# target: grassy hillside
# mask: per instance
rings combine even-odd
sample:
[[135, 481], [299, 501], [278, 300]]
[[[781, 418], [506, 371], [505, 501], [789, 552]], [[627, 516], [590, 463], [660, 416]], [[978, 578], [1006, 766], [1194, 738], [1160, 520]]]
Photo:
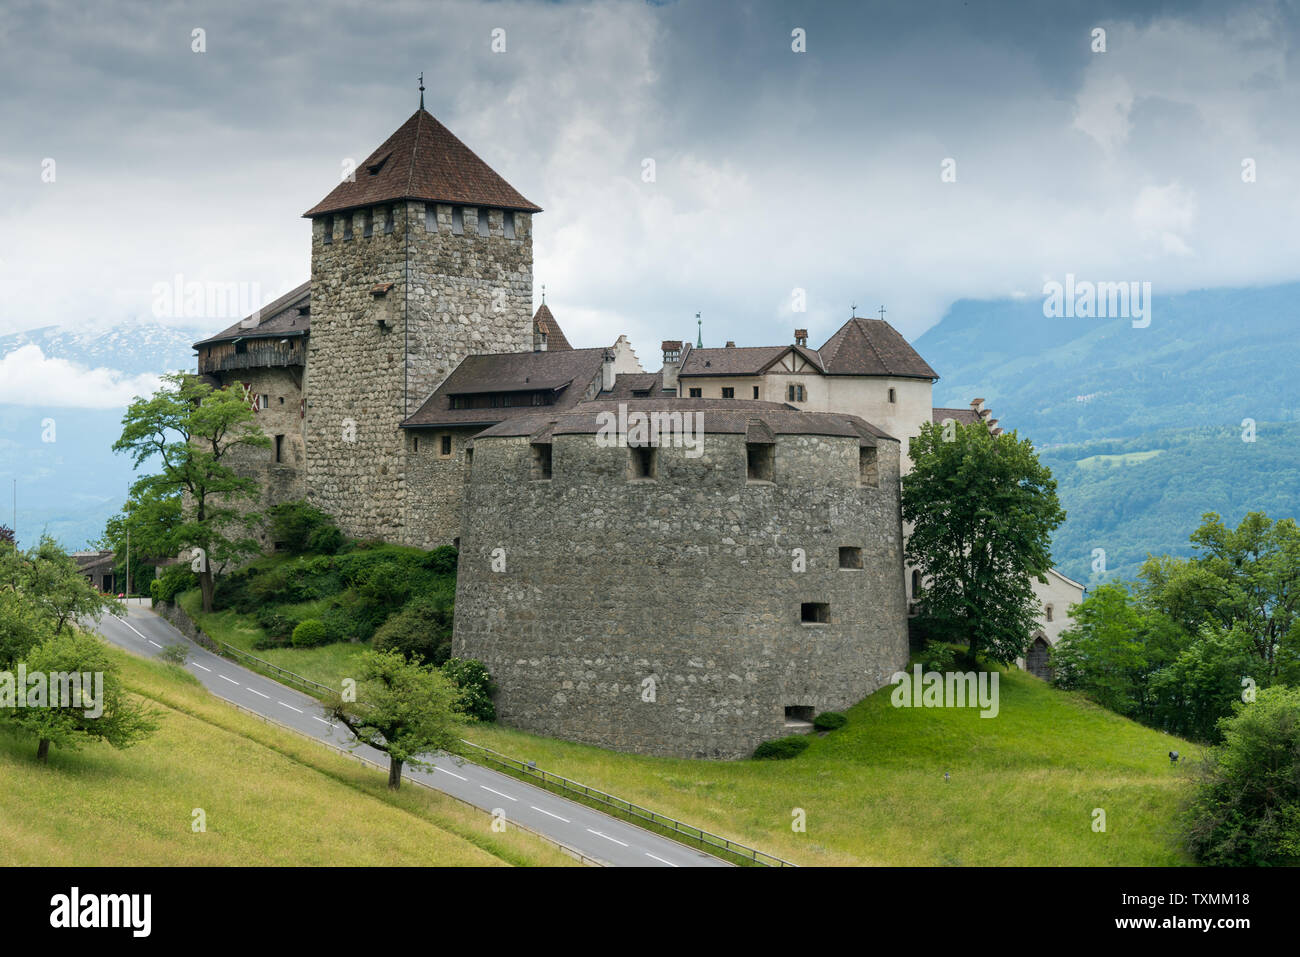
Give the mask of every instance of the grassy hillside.
[[[123, 752], [98, 744], [77, 752], [53, 750], [46, 767], [34, 761], [35, 742], [0, 731], [0, 865], [399, 865], [422, 866], [564, 865], [575, 863], [552, 846], [521, 832], [492, 833], [489, 816], [427, 789], [407, 784], [395, 795], [386, 790], [385, 775], [294, 734], [241, 713], [211, 696], [185, 671], [111, 649], [129, 689], [161, 712], [160, 730], [143, 743]], [[206, 811], [207, 833], [191, 832], [192, 809]]]
[[[808, 751], [791, 761], [713, 762], [641, 757], [543, 738], [496, 726], [476, 726], [470, 736], [476, 742], [804, 865], [1170, 865], [1187, 863], [1170, 828], [1186, 773], [1168, 761], [1169, 749], [1192, 755], [1193, 746], [1113, 715], [1076, 695], [1060, 692], [1021, 672], [1006, 672], [1001, 677], [1001, 711], [995, 719], [980, 718], [974, 709], [894, 709], [886, 688], [849, 710], [849, 726], [813, 741]], [[807, 833], [793, 833], [791, 825], [793, 808], [806, 810]], [[1106, 811], [1106, 833], [1091, 830], [1095, 807]]]

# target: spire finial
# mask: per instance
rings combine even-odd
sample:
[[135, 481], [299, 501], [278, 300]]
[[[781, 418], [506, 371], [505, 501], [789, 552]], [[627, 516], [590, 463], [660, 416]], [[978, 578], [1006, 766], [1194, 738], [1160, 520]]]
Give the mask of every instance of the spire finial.
[[879, 309], [881, 319], [884, 320], [886, 310], [883, 304]]
[[697, 341], [696, 348], [703, 348], [702, 337], [702, 324], [701, 313], [697, 311], [696, 317], [697, 319]]
[[423, 78], [423, 72], [421, 72], [419, 76], [420, 107], [422, 111], [424, 108], [424, 94], [425, 88]]
[[856, 302], [852, 302], [850, 307], [851, 311], [851, 318], [856, 317]]
[[546, 305], [546, 287], [544, 283], [541, 286], [542, 305]]

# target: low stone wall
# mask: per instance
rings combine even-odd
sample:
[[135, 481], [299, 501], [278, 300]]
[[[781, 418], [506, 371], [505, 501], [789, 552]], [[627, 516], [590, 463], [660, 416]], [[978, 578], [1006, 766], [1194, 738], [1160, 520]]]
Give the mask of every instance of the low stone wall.
[[219, 653], [219, 647], [216, 642], [199, 628], [193, 620], [177, 602], [154, 602], [152, 610], [170, 623], [186, 637], [207, 648]]

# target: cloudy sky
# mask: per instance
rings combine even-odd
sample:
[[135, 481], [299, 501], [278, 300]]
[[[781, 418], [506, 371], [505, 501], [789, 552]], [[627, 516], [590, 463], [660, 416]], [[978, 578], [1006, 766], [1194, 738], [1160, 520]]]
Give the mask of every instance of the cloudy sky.
[[[699, 310], [707, 344], [788, 342], [793, 325], [807, 325], [818, 343], [848, 317], [851, 303], [870, 316], [884, 303], [888, 318], [914, 339], [960, 298], [1040, 297], [1046, 278], [1150, 281], [1156, 293], [1291, 280], [1300, 275], [1300, 77], [1295, 3], [995, 3], [535, 2], [97, 3], [5, 0], [0, 38], [0, 333], [52, 323], [98, 327], [150, 314], [153, 284], [173, 278], [246, 283], [268, 300], [309, 277], [309, 225], [300, 215], [333, 188], [345, 160], [361, 160], [415, 110], [417, 73], [425, 71], [427, 108], [544, 212], [535, 221], [535, 280], [575, 345], [603, 344], [626, 332], [653, 369], [660, 339], [692, 336]], [[792, 290], [806, 289], [807, 313], [792, 313]], [[491, 48], [496, 29], [504, 30], [505, 52]]]

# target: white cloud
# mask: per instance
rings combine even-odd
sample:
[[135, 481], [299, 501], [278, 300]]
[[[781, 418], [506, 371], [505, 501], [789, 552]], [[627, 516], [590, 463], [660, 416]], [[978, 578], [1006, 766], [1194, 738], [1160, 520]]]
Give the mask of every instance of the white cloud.
[[0, 403], [40, 407], [109, 408], [126, 407], [134, 397], [153, 393], [160, 384], [160, 376], [148, 374], [129, 376], [108, 368], [90, 368], [64, 359], [47, 357], [37, 344], [26, 344], [0, 358]]

